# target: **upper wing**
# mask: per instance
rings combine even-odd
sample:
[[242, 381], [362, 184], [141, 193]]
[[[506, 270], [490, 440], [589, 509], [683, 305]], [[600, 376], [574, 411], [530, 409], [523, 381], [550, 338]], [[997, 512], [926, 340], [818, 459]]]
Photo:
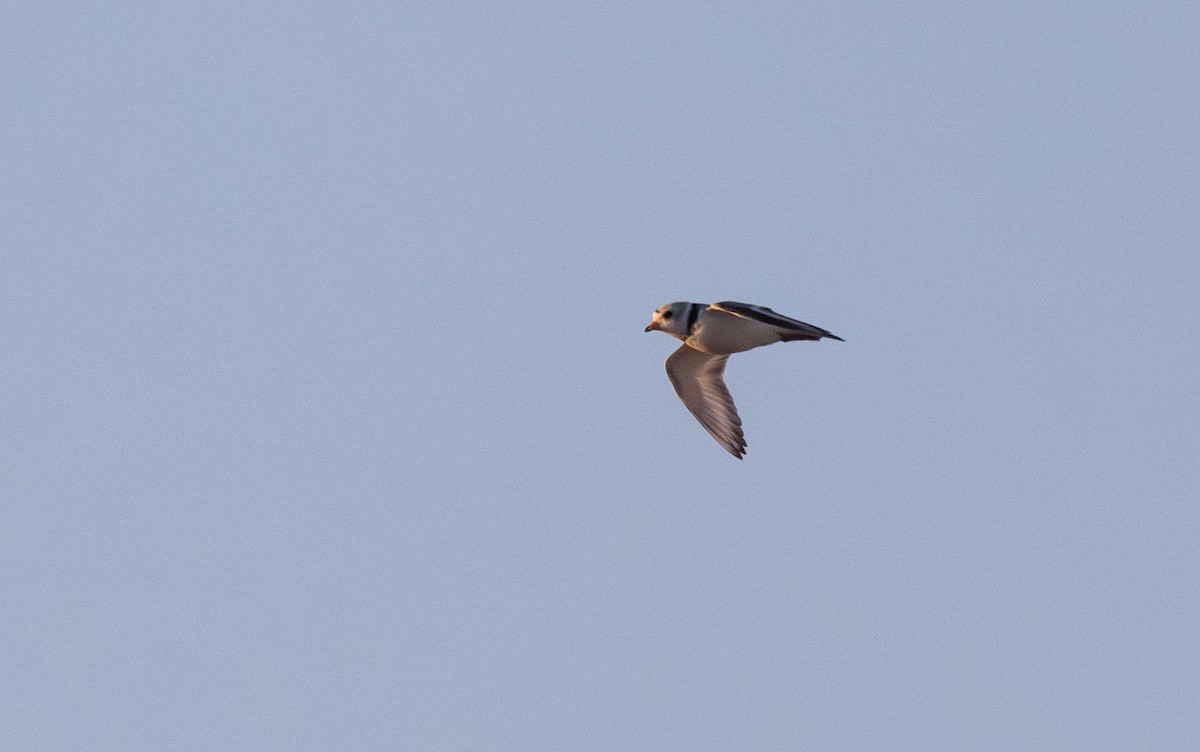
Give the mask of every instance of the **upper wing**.
[[732, 454], [740, 459], [744, 455], [746, 446], [740, 420], [732, 399], [723, 381], [723, 373], [728, 356], [704, 353], [684, 344], [666, 359], [666, 369], [669, 379], [682, 402], [717, 441]]
[[784, 341], [801, 339], [808, 340], [818, 340], [825, 337], [843, 341], [841, 338], [821, 328], [782, 315], [766, 307], [729, 301], [722, 301], [711, 305], [710, 308], [743, 318], [760, 322], [776, 328]]

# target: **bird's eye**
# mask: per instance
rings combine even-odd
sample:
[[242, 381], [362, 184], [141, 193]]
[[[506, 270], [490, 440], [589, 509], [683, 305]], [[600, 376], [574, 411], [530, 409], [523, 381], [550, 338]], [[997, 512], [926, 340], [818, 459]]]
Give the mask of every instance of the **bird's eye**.
[[673, 314], [671, 311], [667, 311], [662, 314], [662, 318], [668, 320], [672, 318]]

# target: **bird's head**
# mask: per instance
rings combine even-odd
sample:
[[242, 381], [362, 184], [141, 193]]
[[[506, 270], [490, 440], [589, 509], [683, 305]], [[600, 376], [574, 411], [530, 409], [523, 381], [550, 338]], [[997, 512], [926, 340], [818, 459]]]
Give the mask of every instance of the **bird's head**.
[[661, 306], [653, 313], [652, 320], [644, 331], [658, 330], [680, 339], [687, 339], [687, 312], [690, 304], [686, 302], [675, 302]]

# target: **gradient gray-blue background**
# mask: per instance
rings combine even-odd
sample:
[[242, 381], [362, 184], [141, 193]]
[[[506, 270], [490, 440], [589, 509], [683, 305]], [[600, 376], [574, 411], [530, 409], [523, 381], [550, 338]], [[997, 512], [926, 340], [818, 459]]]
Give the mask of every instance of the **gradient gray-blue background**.
[[[3, 97], [0, 147], [3, 467], [0, 748], [16, 750], [1180, 750], [1200, 748], [1200, 11], [1194, 3], [487, 3], [114, 3], [10, 6], [0, 31]], [[678, 403], [661, 368], [675, 341], [641, 330], [665, 301], [722, 299], [764, 304], [847, 339], [764, 348], [733, 358], [727, 375], [751, 442], [747, 461], [730, 458]]]

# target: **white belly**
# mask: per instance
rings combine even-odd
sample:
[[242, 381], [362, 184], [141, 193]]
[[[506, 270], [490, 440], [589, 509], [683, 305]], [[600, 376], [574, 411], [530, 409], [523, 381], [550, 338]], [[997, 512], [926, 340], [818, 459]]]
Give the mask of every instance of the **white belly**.
[[712, 354], [730, 354], [781, 341], [780, 337], [773, 327], [762, 323], [718, 311], [705, 310], [700, 313], [693, 335], [684, 340], [688, 345], [698, 350]]

